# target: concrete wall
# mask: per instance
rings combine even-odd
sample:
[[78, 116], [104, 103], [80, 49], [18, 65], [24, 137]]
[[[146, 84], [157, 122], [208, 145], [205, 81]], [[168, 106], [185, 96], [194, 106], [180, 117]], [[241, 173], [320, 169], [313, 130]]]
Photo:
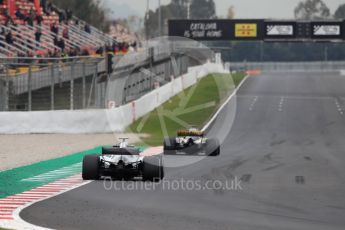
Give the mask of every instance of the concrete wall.
[[196, 83], [198, 78], [202, 78], [209, 73], [227, 73], [220, 64], [207, 63], [201, 66], [193, 67], [189, 69], [188, 73], [161, 87], [149, 93], [133, 102], [117, 108], [104, 110], [105, 109], [96, 110], [56, 111], [22, 112], [0, 112], [0, 134], [17, 134], [40, 133], [91, 133], [118, 132], [122, 131], [135, 120], [152, 111], [173, 96]]

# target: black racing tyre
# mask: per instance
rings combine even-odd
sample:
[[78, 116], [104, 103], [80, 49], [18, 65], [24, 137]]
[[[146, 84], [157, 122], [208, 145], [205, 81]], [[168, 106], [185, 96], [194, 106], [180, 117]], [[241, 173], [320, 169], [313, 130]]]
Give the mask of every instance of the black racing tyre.
[[82, 178], [85, 180], [98, 180], [100, 177], [99, 169], [100, 165], [99, 155], [95, 154], [91, 155], [88, 155], [84, 157], [83, 161], [82, 174]]
[[164, 175], [163, 161], [161, 156], [152, 156], [150, 157], [146, 157], [144, 158], [143, 167], [143, 173], [142, 171], [143, 177], [143, 181], [147, 181], [158, 182], [162, 179], [163, 179]]
[[206, 152], [208, 156], [219, 156], [220, 154], [220, 144], [218, 139], [208, 139], [207, 141], [206, 148]]
[[175, 150], [176, 148], [176, 138], [165, 138], [164, 141], [164, 150]]
[[164, 155], [176, 155], [176, 148], [177, 144], [176, 142], [176, 138], [165, 138], [164, 141]]
[[159, 156], [161, 164], [160, 167], [160, 179], [162, 180], [163, 179], [165, 175], [164, 168], [163, 155], [161, 155]]

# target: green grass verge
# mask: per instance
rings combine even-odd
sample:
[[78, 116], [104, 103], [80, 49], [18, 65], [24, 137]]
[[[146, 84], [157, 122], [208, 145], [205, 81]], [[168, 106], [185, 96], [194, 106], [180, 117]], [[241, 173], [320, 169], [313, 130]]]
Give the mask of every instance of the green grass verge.
[[17, 194], [46, 184], [66, 177], [74, 175], [81, 172], [81, 168], [78, 170], [64, 174], [58, 175], [53, 178], [47, 178], [41, 181], [33, 182], [35, 181], [30, 182], [22, 181], [25, 179], [49, 172], [81, 162], [84, 156], [89, 154], [101, 152], [101, 147], [97, 147], [97, 148], [63, 157], [45, 161], [39, 162], [34, 164], [0, 172], [0, 199], [8, 196]]
[[242, 81], [245, 75], [243, 73], [233, 74], [211, 74], [201, 79], [198, 83], [175, 96], [155, 110], [137, 121], [127, 128], [127, 131], [137, 133], [143, 133], [148, 134], [148, 137], [143, 139], [144, 143], [151, 146], [157, 146], [162, 145], [163, 137], [167, 135], [172, 136], [176, 135], [176, 131], [180, 129], [184, 129], [192, 125], [201, 128], [212, 116], [215, 113], [222, 103], [233, 91], [238, 84]]

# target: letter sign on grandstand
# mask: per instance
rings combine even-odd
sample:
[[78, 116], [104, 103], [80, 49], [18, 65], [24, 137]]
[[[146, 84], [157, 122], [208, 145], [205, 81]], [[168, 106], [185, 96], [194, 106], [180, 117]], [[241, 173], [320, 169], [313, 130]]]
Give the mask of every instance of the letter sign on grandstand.
[[188, 38], [193, 38], [197, 39], [199, 38], [214, 39], [221, 38], [222, 36], [222, 30], [218, 29], [218, 26], [216, 22], [203, 23], [199, 22], [200, 23], [191, 23], [189, 30], [187, 30], [184, 32], [184, 36]]
[[226, 40], [231, 39], [231, 33], [229, 29], [229, 20], [168, 20], [169, 30], [169, 36], [179, 36], [188, 38], [196, 40]]
[[257, 37], [257, 24], [256, 24], [239, 23], [235, 24], [235, 37], [238, 38], [253, 38]]

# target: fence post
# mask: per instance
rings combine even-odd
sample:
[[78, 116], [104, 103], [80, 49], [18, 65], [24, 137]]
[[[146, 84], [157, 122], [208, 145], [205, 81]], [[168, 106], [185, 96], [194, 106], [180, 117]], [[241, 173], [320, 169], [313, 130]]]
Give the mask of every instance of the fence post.
[[152, 91], [154, 86], [153, 85], [153, 77], [154, 77], [152, 73], [153, 73], [153, 69], [154, 53], [154, 48], [149, 48], [149, 52], [150, 64], [150, 91]]
[[94, 84], [94, 93], [95, 99], [94, 97], [95, 107], [98, 108], [99, 108], [99, 99], [98, 101], [99, 95], [98, 96], [99, 90], [98, 88], [97, 85], [98, 67], [98, 64], [99, 63], [95, 62], [94, 80], [93, 82]]
[[10, 76], [9, 69], [7, 65], [5, 69], [6, 75], [4, 79], [4, 85], [5, 83], [4, 88], [4, 111], [9, 111], [10, 109], [10, 84], [9, 79], [11, 79]]
[[1, 95], [0, 100], [0, 111], [8, 111], [8, 97], [9, 99], [8, 91], [9, 93], [8, 86], [8, 77], [6, 77], [2, 78], [4, 79], [0, 78], [0, 83], [1, 91], [0, 89]]
[[83, 68], [82, 73], [82, 108], [85, 109], [86, 107], [86, 78], [85, 80], [86, 76], [86, 65], [84, 60], [82, 67]]
[[5, 84], [4, 87], [4, 111], [8, 111], [10, 110], [9, 105], [10, 107], [10, 86], [9, 82], [8, 77], [5, 77], [4, 84]]
[[28, 111], [32, 111], [32, 67], [33, 66], [29, 65], [28, 83]]
[[4, 101], [4, 111], [9, 111], [9, 81], [7, 76], [5, 79], [5, 86], [4, 90], [5, 88]]
[[74, 110], [74, 73], [75, 61], [73, 61], [71, 65], [71, 73], [70, 71], [71, 76], [70, 79], [71, 77], [70, 84], [70, 110]]
[[92, 95], [93, 89], [96, 83], [96, 76], [98, 75], [94, 74], [93, 75], [90, 87], [88, 98], [87, 107], [90, 108], [91, 106]]
[[109, 84], [109, 80], [111, 76], [109, 73], [107, 76], [107, 79], [105, 83], [105, 88], [103, 97], [102, 102], [102, 108], [108, 108], [107, 101], [106, 102], [108, 95], [108, 90], [109, 90], [108, 88]]
[[179, 72], [178, 62], [177, 64], [176, 58], [175, 56], [171, 56], [171, 60], [173, 72], [172, 70], [173, 73], [171, 73], [175, 76], [173, 77], [176, 78], [179, 76], [178, 70]]
[[51, 110], [54, 110], [55, 108], [55, 81], [54, 77], [55, 71], [55, 67], [54, 62], [51, 66]]

